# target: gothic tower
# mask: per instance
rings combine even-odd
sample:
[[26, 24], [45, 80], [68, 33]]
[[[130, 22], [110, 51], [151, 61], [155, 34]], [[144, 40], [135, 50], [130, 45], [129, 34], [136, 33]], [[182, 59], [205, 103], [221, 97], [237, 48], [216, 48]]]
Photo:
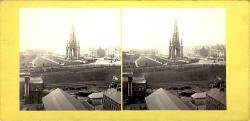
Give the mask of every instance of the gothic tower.
[[175, 18], [174, 30], [172, 39], [170, 39], [169, 48], [169, 58], [172, 59], [178, 59], [183, 58], [183, 44], [182, 39], [180, 43], [180, 41], [178, 29], [177, 22], [177, 21]]
[[75, 30], [74, 25], [74, 23], [72, 23], [72, 26], [69, 40], [67, 41], [66, 50], [66, 59], [70, 60], [74, 60], [79, 59], [80, 55], [80, 48], [79, 41], [76, 40]]

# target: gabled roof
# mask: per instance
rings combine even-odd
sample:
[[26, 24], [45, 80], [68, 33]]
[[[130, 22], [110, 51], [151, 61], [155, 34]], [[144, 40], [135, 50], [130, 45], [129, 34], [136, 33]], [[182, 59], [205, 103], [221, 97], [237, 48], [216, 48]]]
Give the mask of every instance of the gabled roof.
[[111, 88], [109, 89], [108, 89], [102, 94], [108, 97], [119, 104], [121, 104], [121, 92], [116, 90], [117, 89]]
[[206, 92], [199, 92], [201, 93], [196, 93], [191, 96], [192, 98], [197, 99], [206, 98]]
[[210, 97], [214, 98], [214, 99], [223, 104], [226, 105], [226, 92], [224, 91], [219, 91], [221, 90], [217, 88], [213, 88], [209, 90], [209, 92], [208, 90], [206, 94]]
[[99, 99], [103, 98], [103, 92], [99, 92], [97, 93], [93, 93], [87, 96], [91, 99]]
[[58, 88], [54, 90], [44, 97], [42, 99], [43, 105], [44, 103], [45, 110], [90, 110], [88, 109], [82, 105], [80, 101], [79, 101], [75, 98], [62, 90]]
[[161, 88], [157, 90], [145, 98], [147, 106], [149, 110], [189, 110], [189, 109], [179, 98], [167, 91]]

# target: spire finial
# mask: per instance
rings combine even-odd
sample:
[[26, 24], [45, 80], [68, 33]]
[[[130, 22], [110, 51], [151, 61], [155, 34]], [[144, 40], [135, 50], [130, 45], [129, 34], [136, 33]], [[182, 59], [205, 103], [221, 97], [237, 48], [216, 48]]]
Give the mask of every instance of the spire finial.
[[74, 20], [72, 20], [71, 30], [70, 37], [70, 41], [76, 41], [75, 33]]
[[175, 17], [174, 29], [174, 33], [177, 33], [178, 31], [177, 18]]

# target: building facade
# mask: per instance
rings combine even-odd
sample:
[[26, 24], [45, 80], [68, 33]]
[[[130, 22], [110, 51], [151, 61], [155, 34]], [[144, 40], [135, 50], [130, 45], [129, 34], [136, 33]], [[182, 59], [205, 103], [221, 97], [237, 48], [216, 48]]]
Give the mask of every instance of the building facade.
[[75, 30], [74, 25], [74, 23], [72, 23], [71, 33], [70, 34], [70, 38], [67, 42], [66, 49], [66, 59], [69, 60], [76, 60], [80, 58], [80, 48], [79, 41], [76, 40]]
[[226, 110], [226, 94], [225, 90], [222, 90], [218, 88], [213, 88], [209, 90], [206, 94], [206, 109], [209, 110]]
[[169, 58], [172, 59], [176, 59], [183, 58], [183, 45], [182, 40], [180, 41], [178, 29], [177, 22], [177, 20], [175, 20], [174, 29], [173, 37], [170, 39], [169, 48]]
[[116, 90], [117, 89], [111, 88], [107, 89], [103, 94], [103, 109], [106, 110], [121, 110], [121, 92]]
[[44, 82], [43, 81], [41, 77], [34, 77], [26, 76], [23, 78], [24, 77], [20, 77], [20, 81], [24, 83], [19, 84], [21, 85], [20, 88], [22, 88], [20, 92], [21, 93], [20, 96], [21, 100], [24, 100], [24, 104], [39, 104], [43, 102], [41, 100], [44, 95], [47, 95], [42, 91], [43, 89], [43, 83], [40, 82]]
[[127, 72], [123, 73], [123, 77], [122, 81], [123, 85], [122, 84], [123, 90], [123, 95], [124, 99], [126, 98], [141, 99], [145, 97], [146, 96], [147, 82], [145, 79], [144, 74], [140, 73], [135, 74], [131, 73], [125, 73]]

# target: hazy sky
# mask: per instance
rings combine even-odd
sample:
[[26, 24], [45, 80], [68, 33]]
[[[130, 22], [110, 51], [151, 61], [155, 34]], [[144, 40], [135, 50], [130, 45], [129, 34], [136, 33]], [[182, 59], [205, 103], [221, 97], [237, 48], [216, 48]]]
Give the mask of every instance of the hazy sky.
[[123, 27], [123, 48], [141, 48], [139, 49], [152, 48], [163, 49], [168, 50], [169, 41], [173, 34], [174, 22], [175, 18], [177, 18], [178, 27], [180, 38], [183, 38], [183, 42], [184, 46], [208, 45], [221, 44], [225, 44], [226, 38], [226, 8], [125, 8], [122, 10], [123, 18], [122, 16]]
[[[120, 45], [121, 39], [121, 8], [20, 8], [20, 50], [22, 51], [28, 49], [47, 49], [54, 50], [55, 52], [64, 54], [65, 50], [66, 42], [69, 38], [72, 23], [74, 20], [76, 36], [80, 41], [81, 51], [89, 47]], [[123, 49], [130, 48], [136, 48], [140, 49], [151, 48], [155, 48], [163, 50], [165, 54], [168, 50], [169, 41], [173, 34], [174, 19], [177, 18], [179, 34], [183, 40], [184, 48], [188, 46], [205, 45], [225, 44], [226, 38], [226, 8], [122, 8], [122, 33]]]
[[121, 15], [120, 8], [20, 8], [20, 50], [33, 49], [48, 49], [53, 50], [58, 53], [65, 53], [66, 42], [69, 38], [71, 29], [72, 21], [74, 21], [75, 27], [76, 36], [80, 41], [81, 50], [82, 50], [88, 47], [97, 47], [101, 46], [103, 47], [113, 45], [120, 45], [121, 33]]

